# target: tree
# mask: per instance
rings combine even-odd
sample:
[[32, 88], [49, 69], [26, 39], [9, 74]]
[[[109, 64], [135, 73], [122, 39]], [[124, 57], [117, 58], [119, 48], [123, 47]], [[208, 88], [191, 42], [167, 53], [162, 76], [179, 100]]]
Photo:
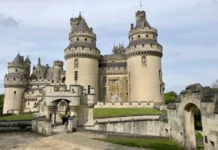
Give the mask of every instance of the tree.
[[218, 90], [218, 80], [216, 80], [216, 81], [212, 83], [212, 89], [214, 90]]
[[0, 95], [0, 112], [3, 111], [3, 106], [4, 98], [4, 94], [2, 95]]
[[201, 113], [199, 109], [196, 109], [195, 112], [194, 117], [194, 121], [195, 129], [198, 130], [202, 130], [202, 126], [201, 117]]
[[176, 100], [177, 96], [177, 94], [173, 91], [166, 93], [164, 95], [165, 104], [167, 104], [171, 102], [174, 102]]

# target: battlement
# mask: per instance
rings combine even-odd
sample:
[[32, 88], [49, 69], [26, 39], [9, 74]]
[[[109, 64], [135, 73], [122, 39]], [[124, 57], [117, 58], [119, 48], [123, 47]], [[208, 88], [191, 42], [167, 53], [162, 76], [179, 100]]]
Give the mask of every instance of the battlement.
[[138, 101], [140, 102], [136, 101], [117, 101], [115, 102], [98, 102], [95, 106], [95, 108], [153, 108], [154, 104], [154, 102], [152, 101]]
[[56, 60], [58, 61], [54, 61], [54, 66], [59, 66], [63, 67], [63, 61]]
[[137, 16], [140, 15], [144, 15], [144, 17], [146, 13], [143, 9], [142, 11], [138, 11], [134, 14]]
[[65, 56], [69, 54], [76, 53], [84, 54], [88, 54], [95, 55], [100, 57], [100, 51], [99, 50], [94, 48], [80, 47], [71, 47], [73, 48], [68, 49], [70, 48], [65, 49]]
[[96, 40], [96, 34], [92, 32], [91, 33], [87, 31], [71, 31], [73, 32], [69, 33], [69, 37], [78, 36], [85, 36], [93, 38]]
[[151, 33], [157, 35], [158, 35], [158, 33], [157, 29], [156, 29], [152, 27], [145, 27], [141, 28], [135, 28], [137, 29], [133, 28], [133, 29], [129, 31], [129, 38], [134, 35], [137, 34], [141, 34], [146, 33], [144, 34], [149, 33]]

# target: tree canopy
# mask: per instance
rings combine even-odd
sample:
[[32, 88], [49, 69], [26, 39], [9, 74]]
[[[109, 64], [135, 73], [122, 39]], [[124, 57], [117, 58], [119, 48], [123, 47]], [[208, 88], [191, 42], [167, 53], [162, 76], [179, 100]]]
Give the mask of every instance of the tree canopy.
[[177, 94], [173, 91], [166, 93], [164, 95], [165, 104], [167, 104], [171, 102], [174, 102], [176, 100], [177, 96]]
[[4, 94], [2, 95], [0, 95], [0, 113], [3, 109], [3, 105], [4, 99]]

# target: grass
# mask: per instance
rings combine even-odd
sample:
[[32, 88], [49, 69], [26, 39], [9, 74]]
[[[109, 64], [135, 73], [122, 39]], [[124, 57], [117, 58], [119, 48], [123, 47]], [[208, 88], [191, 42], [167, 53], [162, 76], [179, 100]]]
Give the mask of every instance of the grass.
[[203, 140], [203, 135], [202, 137], [201, 133], [197, 132], [196, 137], [197, 140]]
[[0, 117], [0, 121], [5, 121], [20, 120], [32, 120], [33, 116], [33, 114], [20, 114], [22, 115], [18, 115], [6, 116]]
[[[180, 146], [175, 142], [171, 140], [167, 139], [128, 139], [122, 138], [124, 139], [118, 138], [111, 138], [109, 139], [96, 139], [94, 140], [98, 140], [111, 143], [127, 146], [131, 147], [146, 148], [157, 150], [186, 150], [185, 148]], [[198, 145], [197, 148], [197, 150], [204, 150], [204, 147], [202, 145]]]
[[168, 139], [121, 139], [115, 138], [111, 138], [109, 139], [96, 139], [102, 141], [117, 144], [127, 146], [133, 147], [146, 148], [157, 150], [184, 150], [184, 148], [180, 147], [177, 143]]
[[100, 118], [117, 117], [132, 116], [137, 115], [159, 115], [164, 113], [157, 110], [150, 108], [95, 108], [94, 111], [94, 118]]

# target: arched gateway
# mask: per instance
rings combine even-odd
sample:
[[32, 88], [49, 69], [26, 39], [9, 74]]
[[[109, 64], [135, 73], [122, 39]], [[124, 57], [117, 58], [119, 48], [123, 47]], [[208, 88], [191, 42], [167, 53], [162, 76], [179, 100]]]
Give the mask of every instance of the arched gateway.
[[203, 132], [202, 132], [204, 139], [204, 145], [205, 149], [209, 150], [213, 150], [218, 149], [218, 92], [214, 92], [210, 87], [203, 87], [199, 84], [192, 84], [194, 85], [187, 86], [185, 90], [183, 90], [177, 98], [175, 102], [168, 104], [168, 108], [167, 112], [168, 118], [168, 123], [170, 131], [171, 137], [182, 145], [186, 146], [190, 150], [196, 150], [196, 144], [194, 124], [194, 111], [198, 108], [201, 113]]

